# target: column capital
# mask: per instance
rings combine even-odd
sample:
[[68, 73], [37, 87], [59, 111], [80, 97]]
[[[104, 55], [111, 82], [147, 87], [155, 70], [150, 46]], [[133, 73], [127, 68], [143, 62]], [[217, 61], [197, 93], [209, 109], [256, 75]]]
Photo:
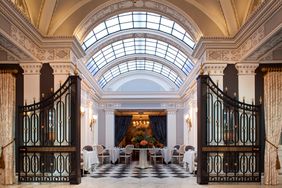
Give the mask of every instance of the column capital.
[[175, 109], [167, 109], [167, 114], [170, 115], [175, 115], [177, 110]]
[[39, 75], [40, 73], [40, 72], [42, 65], [41, 63], [21, 63], [20, 65], [24, 71], [24, 73], [22, 74], [27, 75]]
[[203, 65], [204, 74], [207, 75], [219, 76], [223, 76], [224, 74], [223, 72], [227, 65], [228, 64], [224, 64], [218, 63], [219, 64], [212, 63], [208, 63]]
[[114, 110], [112, 109], [105, 109], [105, 114], [108, 115], [114, 115]]
[[69, 74], [73, 75], [75, 70], [75, 66], [70, 62], [62, 62], [60, 63], [50, 63], [50, 67], [51, 66], [53, 70], [53, 74], [56, 75], [71, 75]]
[[237, 63], [235, 66], [238, 72], [238, 75], [255, 75], [255, 71], [256, 69], [259, 65], [260, 64], [248, 63]]

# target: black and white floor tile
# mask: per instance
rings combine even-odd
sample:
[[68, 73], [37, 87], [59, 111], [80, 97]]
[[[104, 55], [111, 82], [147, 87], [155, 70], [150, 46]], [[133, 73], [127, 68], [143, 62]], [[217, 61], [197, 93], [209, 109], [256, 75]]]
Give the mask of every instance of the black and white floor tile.
[[133, 162], [132, 164], [106, 164], [98, 166], [94, 171], [87, 175], [88, 176], [95, 178], [111, 177], [112, 178], [128, 178], [128, 177], [140, 179], [145, 178], [159, 178], [159, 179], [172, 177], [177, 178], [187, 178], [193, 176], [193, 175], [188, 172], [181, 166], [177, 164], [158, 164], [154, 165], [149, 168], [145, 169], [142, 169], [136, 168], [137, 162]]

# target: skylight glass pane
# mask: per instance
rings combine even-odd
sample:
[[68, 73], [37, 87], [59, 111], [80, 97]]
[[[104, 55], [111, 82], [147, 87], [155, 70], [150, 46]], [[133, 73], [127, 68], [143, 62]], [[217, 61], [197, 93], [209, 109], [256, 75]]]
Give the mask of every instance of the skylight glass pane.
[[159, 29], [159, 24], [148, 22], [147, 23], [147, 28], [157, 30]]
[[116, 26], [109, 27], [108, 30], [109, 33], [113, 33], [120, 30], [120, 26], [118, 25], [114, 25]]
[[146, 22], [142, 22], [138, 21], [139, 22], [134, 22], [134, 28], [145, 28], [146, 26]]
[[162, 17], [161, 20], [161, 25], [164, 25], [171, 28], [173, 27], [174, 21], [172, 21], [164, 17]]
[[184, 34], [177, 31], [178, 30], [173, 30], [172, 32], [172, 36], [173, 35], [179, 39], [182, 40], [184, 36]]
[[146, 12], [133, 12], [133, 20], [136, 21], [144, 21], [145, 23], [146, 19]]
[[130, 29], [133, 28], [133, 23], [131, 22], [127, 23], [122, 23], [120, 26], [122, 30], [126, 29]]
[[131, 70], [136, 70], [136, 66], [135, 62], [129, 62], [128, 65], [128, 69]]
[[172, 32], [172, 28], [171, 27], [163, 26], [165, 25], [160, 25], [160, 30], [166, 33], [170, 33], [169, 34]]
[[156, 14], [154, 14], [148, 13], [147, 18], [148, 21], [151, 22], [159, 24], [160, 22], [160, 16]]
[[96, 39], [95, 36], [93, 36], [85, 42], [85, 45], [88, 47], [92, 45], [94, 42], [95, 44]]
[[184, 38], [184, 42], [188, 44], [191, 48], [193, 48], [195, 44], [191, 39], [186, 36]]
[[98, 39], [102, 38], [108, 34], [106, 30], [104, 30], [96, 34], [97, 39]]
[[119, 65], [120, 71], [122, 73], [124, 73], [128, 71], [127, 64], [128, 63], [124, 63]]
[[132, 14], [130, 13], [123, 13], [125, 14], [120, 14], [119, 17], [120, 23], [130, 22], [134, 21], [132, 19]]
[[107, 27], [111, 27], [111, 26], [119, 24], [118, 17], [116, 16], [114, 17], [113, 17], [110, 19], [105, 21]]
[[174, 23], [174, 27], [173, 28], [179, 32], [184, 34], [185, 33], [187, 32], [179, 25], [180, 24]]
[[101, 31], [106, 29], [105, 23], [104, 22], [100, 24], [94, 28], [93, 32], [97, 35], [97, 33], [101, 32]]

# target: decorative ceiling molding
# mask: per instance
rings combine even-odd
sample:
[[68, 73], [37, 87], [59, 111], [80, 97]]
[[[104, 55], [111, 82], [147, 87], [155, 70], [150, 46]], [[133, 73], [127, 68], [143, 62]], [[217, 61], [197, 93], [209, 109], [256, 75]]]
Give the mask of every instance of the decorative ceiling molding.
[[52, 16], [54, 12], [57, 1], [58, 0], [47, 0], [49, 1], [44, 1], [43, 7], [41, 11], [40, 10], [40, 14], [38, 28], [43, 35], [47, 35], [48, 29], [51, 22]]
[[49, 29], [48, 35], [53, 35], [56, 31], [64, 22], [65, 21], [74, 13], [80, 8], [84, 6], [86, 4], [90, 2], [92, 0], [82, 0], [84, 1], [80, 1], [73, 6], [72, 7], [72, 8], [65, 11], [64, 12], [60, 17], [60, 19], [55, 22], [55, 23], [50, 26], [50, 31]]
[[191, 36], [197, 42], [202, 35], [202, 34], [199, 28], [189, 16], [183, 11], [172, 4], [166, 1], [162, 0], [138, 0], [135, 4], [131, 1], [125, 0], [111, 0], [101, 5], [95, 9], [90, 12], [85, 19], [83, 19], [75, 30], [74, 34], [78, 39], [81, 43], [88, 33], [97, 25], [102, 21], [103, 21], [110, 17], [120, 13], [137, 10], [148, 11], [156, 12], [167, 17], [181, 25]]
[[224, 20], [224, 18], [222, 18], [217, 14], [211, 10], [210, 11], [208, 5], [207, 7], [202, 5], [196, 0], [186, 0], [186, 1], [194, 6], [200, 10], [206, 15], [209, 17], [225, 36], [228, 36], [228, 32], [226, 28], [226, 24]]
[[225, 18], [225, 20], [228, 30], [229, 36], [234, 36], [237, 32], [239, 28], [239, 26], [235, 11], [234, 6], [232, 3], [232, 0], [220, 0], [219, 3], [221, 7], [223, 14]]

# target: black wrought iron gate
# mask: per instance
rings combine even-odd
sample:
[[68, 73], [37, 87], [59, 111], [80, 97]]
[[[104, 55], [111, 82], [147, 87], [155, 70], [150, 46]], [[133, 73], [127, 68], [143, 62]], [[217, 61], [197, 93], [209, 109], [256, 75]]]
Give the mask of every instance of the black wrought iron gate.
[[198, 153], [197, 182], [200, 184], [206, 184], [209, 182], [261, 182], [261, 173], [263, 166], [262, 138], [263, 130], [261, 115], [261, 107], [244, 103], [230, 97], [220, 90], [214, 82], [206, 75], [200, 75], [197, 80], [198, 104]]
[[79, 184], [81, 180], [80, 169], [80, 78], [77, 76], [70, 76], [66, 82], [60, 87], [60, 89], [51, 96], [40, 102], [30, 105], [18, 107], [18, 124], [17, 152], [19, 162], [18, 171], [18, 182], [69, 182], [72, 184]]

